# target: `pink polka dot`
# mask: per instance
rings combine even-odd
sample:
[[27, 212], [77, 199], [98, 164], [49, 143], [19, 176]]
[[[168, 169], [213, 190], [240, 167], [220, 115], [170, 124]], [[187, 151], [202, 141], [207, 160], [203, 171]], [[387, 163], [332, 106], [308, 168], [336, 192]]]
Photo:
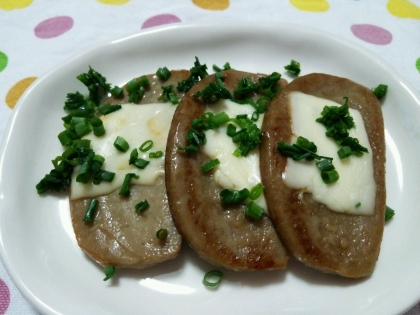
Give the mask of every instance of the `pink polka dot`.
[[10, 292], [8, 287], [5, 282], [1, 279], [0, 280], [0, 313], [1, 315], [5, 314], [10, 304]]
[[72, 18], [68, 16], [60, 16], [52, 18], [43, 21], [36, 26], [34, 30], [36, 37], [44, 39], [53, 38], [59, 36], [68, 31], [73, 27], [74, 22]]
[[386, 45], [392, 42], [392, 34], [387, 30], [383, 28], [374, 25], [366, 24], [356, 24], [351, 26], [351, 30], [354, 35], [358, 38], [366, 42], [378, 45]]
[[143, 29], [151, 27], [156, 26], [173, 23], [180, 22], [182, 21], [176, 16], [171, 14], [160, 14], [162, 15], [157, 15], [152, 17], [148, 19], [143, 23], [141, 28]]

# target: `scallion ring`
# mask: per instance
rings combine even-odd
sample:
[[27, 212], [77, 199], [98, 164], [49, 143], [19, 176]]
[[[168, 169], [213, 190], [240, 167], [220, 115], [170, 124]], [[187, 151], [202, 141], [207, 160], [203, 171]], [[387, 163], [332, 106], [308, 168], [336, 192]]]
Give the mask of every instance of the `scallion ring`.
[[203, 281], [202, 281], [205, 286], [214, 288], [215, 287], [219, 286], [222, 281], [223, 277], [223, 273], [221, 271], [217, 270], [210, 270], [212, 271], [208, 271], [204, 276]]
[[166, 228], [163, 228], [159, 229], [156, 233], [156, 237], [160, 240], [162, 241], [166, 239], [168, 235], [168, 230]]
[[153, 142], [152, 140], [148, 140], [146, 141], [140, 146], [139, 150], [142, 152], [146, 152], [152, 148], [153, 146]]

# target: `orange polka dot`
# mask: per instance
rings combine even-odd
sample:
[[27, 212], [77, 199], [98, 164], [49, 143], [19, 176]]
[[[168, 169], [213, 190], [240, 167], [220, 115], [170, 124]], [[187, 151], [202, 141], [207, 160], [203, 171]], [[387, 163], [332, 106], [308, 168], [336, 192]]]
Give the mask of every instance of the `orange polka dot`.
[[290, 0], [290, 3], [297, 8], [304, 11], [319, 12], [323, 12], [328, 10], [329, 9], [329, 5], [328, 1], [324, 0]]
[[14, 85], [8, 92], [6, 96], [6, 105], [12, 109], [14, 108], [19, 99], [26, 90], [37, 78], [38, 77], [28, 77], [21, 80]]
[[99, 2], [104, 4], [117, 5], [122, 5], [127, 3], [131, 0], [96, 0]]
[[0, 0], [0, 9], [7, 10], [21, 9], [26, 7], [30, 5], [33, 1], [34, 0]]
[[193, 3], [199, 7], [204, 9], [211, 10], [224, 10], [228, 8], [230, 3], [229, 4], [229, 0], [192, 0]]
[[407, 0], [389, 0], [387, 4], [387, 8], [390, 13], [395, 16], [403, 18], [409, 18], [420, 19], [420, 9], [418, 6], [411, 2]]

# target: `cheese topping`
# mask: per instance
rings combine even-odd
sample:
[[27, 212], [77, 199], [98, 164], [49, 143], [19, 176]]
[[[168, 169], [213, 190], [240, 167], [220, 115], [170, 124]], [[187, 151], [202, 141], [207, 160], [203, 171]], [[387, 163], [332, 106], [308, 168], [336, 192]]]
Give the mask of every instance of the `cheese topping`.
[[333, 140], [325, 135], [326, 129], [324, 125], [315, 121], [319, 117], [324, 106], [340, 106], [342, 105], [325, 99], [319, 98], [299, 92], [293, 92], [288, 95], [291, 115], [293, 136], [289, 143], [295, 143], [298, 136], [302, 136], [315, 143], [318, 149], [316, 154], [333, 158], [333, 164], [340, 176], [339, 180], [332, 184], [324, 184], [321, 178], [319, 170], [313, 161], [298, 161], [288, 158], [286, 168], [283, 174], [283, 179], [288, 187], [311, 193], [314, 200], [325, 205], [333, 211], [361, 215], [372, 215], [374, 212], [376, 185], [373, 175], [373, 165], [371, 149], [361, 114], [357, 110], [349, 109], [350, 114], [353, 118], [356, 127], [349, 130], [350, 137], [358, 138], [360, 144], [368, 149], [369, 153], [359, 157], [353, 156], [343, 159], [338, 158], [337, 151], [341, 148]]
[[[164, 175], [164, 155], [160, 158], [149, 158], [149, 152], [154, 152], [159, 151], [165, 152], [168, 134], [173, 115], [176, 107], [166, 103], [158, 103], [154, 104], [146, 104], [142, 105], [124, 104], [121, 109], [105, 116], [101, 117], [106, 131], [105, 136], [97, 137], [91, 133], [83, 138], [91, 140], [91, 146], [96, 154], [101, 155], [106, 159], [102, 169], [116, 173], [112, 183], [102, 181], [98, 186], [91, 183], [85, 184], [76, 182], [76, 177], [78, 173], [78, 168], [73, 172], [70, 198], [75, 199], [83, 197], [91, 197], [109, 193], [122, 186], [125, 174], [130, 173], [134, 173], [140, 176], [140, 178], [131, 180], [131, 184], [153, 185], [159, 176]], [[153, 147], [146, 153], [139, 151], [138, 157], [150, 161], [145, 169], [140, 169], [133, 165], [129, 165], [129, 161], [130, 153], [133, 149], [138, 148], [147, 140], [153, 140]], [[129, 143], [130, 147], [125, 153], [118, 151], [113, 144], [117, 136], [121, 136]]]
[[[237, 144], [233, 143], [232, 138], [226, 135], [227, 124], [218, 128], [205, 131], [207, 142], [202, 148], [203, 152], [211, 159], [219, 159], [220, 163], [217, 167], [214, 173], [214, 179], [218, 185], [226, 189], [235, 190], [240, 190], [244, 188], [250, 189], [261, 182], [261, 178], [259, 164], [259, 151], [258, 147], [248, 153], [247, 157], [241, 156], [237, 157], [232, 154], [237, 147]], [[255, 110], [251, 105], [241, 105], [229, 100], [222, 100], [208, 107], [208, 111], [217, 114], [224, 111], [229, 117], [233, 118], [239, 115], [247, 114], [250, 118]], [[266, 214], [268, 214], [264, 195], [262, 194], [255, 202], [260, 206], [264, 208]], [[261, 128], [263, 117], [261, 113], [256, 125]]]

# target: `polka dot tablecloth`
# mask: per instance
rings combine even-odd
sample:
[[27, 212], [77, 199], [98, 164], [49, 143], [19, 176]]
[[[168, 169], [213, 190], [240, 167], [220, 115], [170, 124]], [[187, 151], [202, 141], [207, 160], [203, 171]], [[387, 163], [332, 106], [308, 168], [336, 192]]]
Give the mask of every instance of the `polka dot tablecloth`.
[[[420, 0], [270, 0], [266, 1], [214, 0], [182, 0], [176, 1], [162, 0], [146, 1], [124, 0], [76, 0], [68, 1], [46, 0], [0, 0], [0, 140], [2, 139], [8, 120], [21, 96], [34, 81], [75, 54], [83, 51], [95, 44], [108, 39], [114, 39], [143, 29], [170, 23], [192, 22], [204, 20], [234, 20], [292, 22], [317, 28], [340, 36], [363, 46], [384, 58], [420, 92]], [[4, 267], [0, 264], [0, 314], [38, 314], [35, 310], [20, 294], [10, 279]], [[405, 314], [420, 315], [420, 304]]]

